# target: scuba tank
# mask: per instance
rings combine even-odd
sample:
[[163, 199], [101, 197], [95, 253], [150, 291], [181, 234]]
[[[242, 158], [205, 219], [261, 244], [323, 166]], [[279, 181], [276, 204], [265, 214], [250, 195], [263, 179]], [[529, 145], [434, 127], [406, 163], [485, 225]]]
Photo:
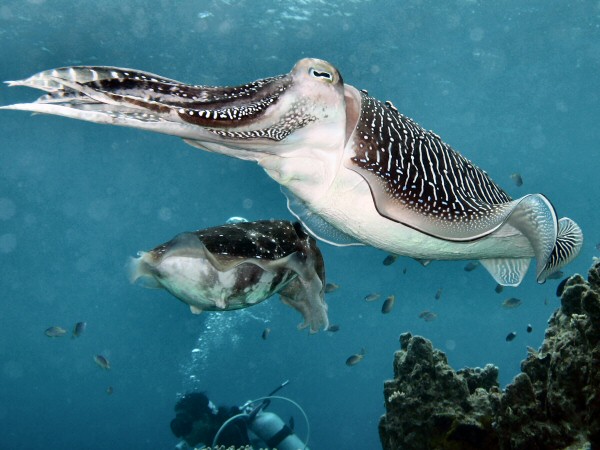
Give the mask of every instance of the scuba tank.
[[[241, 420], [245, 421], [249, 430], [266, 443], [268, 447], [280, 450], [308, 450], [307, 444], [310, 434], [310, 427], [308, 419], [303, 409], [295, 402], [286, 397], [274, 396], [274, 394], [287, 385], [290, 380], [286, 380], [267, 396], [251, 401], [246, 402], [240, 409], [242, 412], [230, 418], [224, 422], [216, 434], [213, 440], [212, 446], [217, 448], [219, 437], [223, 431], [232, 421]], [[282, 400], [292, 404], [301, 412], [306, 423], [306, 437], [304, 442], [295, 434], [291, 427], [285, 424], [279, 416], [273, 413], [264, 411], [274, 399]]]
[[265, 411], [260, 411], [255, 417], [253, 421], [248, 424], [249, 429], [268, 445], [269, 448], [276, 448], [279, 450], [300, 450], [305, 448], [305, 444], [296, 436], [291, 428], [286, 424], [282, 420], [279, 416], [271, 412]]

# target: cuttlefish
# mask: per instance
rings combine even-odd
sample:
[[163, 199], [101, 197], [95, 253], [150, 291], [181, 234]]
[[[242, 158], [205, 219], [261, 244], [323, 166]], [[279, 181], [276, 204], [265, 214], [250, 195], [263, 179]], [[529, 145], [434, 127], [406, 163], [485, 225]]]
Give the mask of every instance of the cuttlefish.
[[478, 259], [499, 284], [517, 286], [522, 280], [533, 257], [537, 260], [536, 277], [540, 283], [577, 256], [583, 241], [581, 228], [569, 218], [559, 218], [549, 200], [543, 194], [529, 194], [514, 200], [482, 170], [454, 150], [439, 137], [400, 113], [391, 102], [382, 102], [343, 82], [340, 72], [330, 63], [317, 59], [301, 59], [288, 74], [261, 79], [236, 87], [190, 85], [149, 73], [114, 67], [68, 67], [44, 71], [24, 80], [7, 82], [11, 86], [25, 86], [48, 91], [35, 102], [10, 105], [3, 108], [53, 114], [100, 123], [133, 127], [178, 136], [195, 147], [258, 163], [279, 184], [287, 197], [289, 209], [316, 238], [337, 245], [369, 245], [393, 254], [409, 256], [420, 261]]
[[324, 300], [325, 270], [322, 255], [314, 239], [303, 230], [300, 223], [276, 220], [235, 223], [179, 234], [169, 241], [147, 252], [139, 252], [137, 257], [130, 260], [130, 278], [132, 282], [138, 281], [147, 287], [164, 289], [183, 302], [189, 305], [192, 312], [234, 310], [253, 306], [278, 293], [283, 302], [300, 312], [304, 319], [299, 328], [310, 327], [311, 333], [328, 327], [327, 305]]

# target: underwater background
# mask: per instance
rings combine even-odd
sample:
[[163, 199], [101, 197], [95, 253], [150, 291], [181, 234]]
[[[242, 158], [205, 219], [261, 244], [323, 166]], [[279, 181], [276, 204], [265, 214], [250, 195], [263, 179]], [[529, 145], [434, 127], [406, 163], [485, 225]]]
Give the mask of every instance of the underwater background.
[[[327, 296], [330, 322], [341, 326], [338, 333], [297, 331], [300, 316], [275, 297], [248, 310], [192, 315], [188, 307], [162, 290], [148, 290], [129, 283], [125, 269], [129, 257], [168, 240], [177, 233], [222, 224], [230, 217], [292, 219], [278, 186], [258, 166], [192, 148], [176, 138], [140, 131], [12, 111], [0, 113], [0, 449], [131, 448], [168, 449], [178, 443], [168, 427], [178, 395], [194, 390], [206, 391], [217, 405], [237, 405], [267, 394], [287, 378], [291, 383], [278, 393], [301, 404], [310, 420], [310, 449], [380, 448], [377, 425], [383, 410], [383, 381], [392, 377], [393, 354], [399, 347], [398, 336], [406, 331], [426, 337], [447, 354], [452, 367], [498, 365], [502, 387], [516, 375], [529, 347], [540, 346], [547, 319], [560, 304], [555, 292], [559, 279], [538, 285], [531, 269], [521, 286], [495, 293], [495, 282], [482, 267], [467, 273], [464, 262], [433, 262], [427, 268], [406, 257], [384, 267], [385, 253], [371, 248], [338, 248], [322, 243], [328, 279], [341, 287]], [[4, 0], [0, 5], [0, 80], [22, 79], [42, 70], [69, 65], [110, 65], [144, 70], [192, 84], [236, 85], [289, 71], [298, 59], [309, 56], [328, 60], [340, 70], [345, 82], [392, 103], [403, 113], [434, 132], [484, 170], [513, 197], [538, 191], [548, 196], [561, 216], [569, 216], [581, 226], [586, 240], [580, 255], [564, 273], [586, 273], [599, 244], [600, 166], [600, 1], [377, 1], [275, 1], [128, 1]], [[34, 100], [37, 91], [1, 86], [0, 105]], [[298, 412], [276, 401], [270, 408], [285, 420], [294, 412], [298, 435], [303, 439], [307, 430]], [[397, 304], [389, 314], [381, 314], [382, 299], [395, 294]], [[65, 337], [49, 338], [43, 332], [53, 325], [69, 330]], [[87, 321], [87, 330], [75, 340], [69, 337], [74, 323]], [[111, 370], [101, 370], [92, 358], [100, 353], [110, 360]], [[365, 358], [350, 368], [344, 361], [364, 348]], [[505, 309], [501, 303], [511, 296], [523, 300], [519, 308]], [[430, 322], [418, 316], [426, 310], [438, 316]], [[381, 293], [379, 301], [365, 302], [365, 295]], [[517, 172], [524, 181], [519, 188], [510, 176]], [[272, 331], [265, 341], [260, 336], [267, 326]], [[518, 336], [508, 343], [504, 338], [514, 330]]]

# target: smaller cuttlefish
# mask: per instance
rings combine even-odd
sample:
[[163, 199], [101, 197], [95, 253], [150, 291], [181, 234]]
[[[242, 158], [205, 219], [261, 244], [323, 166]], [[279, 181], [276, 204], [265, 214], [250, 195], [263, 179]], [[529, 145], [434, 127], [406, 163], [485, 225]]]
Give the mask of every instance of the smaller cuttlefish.
[[278, 292], [282, 301], [302, 314], [304, 321], [299, 325], [299, 329], [310, 327], [311, 334], [329, 326], [326, 304], [324, 300], [325, 270], [322, 255], [314, 239], [307, 234], [299, 223], [277, 220], [234, 223], [181, 234], [148, 252], [138, 252], [138, 258], [132, 258], [130, 264], [130, 278], [132, 282], [139, 280], [147, 287], [164, 289], [189, 306], [192, 312], [233, 310], [254, 306]]

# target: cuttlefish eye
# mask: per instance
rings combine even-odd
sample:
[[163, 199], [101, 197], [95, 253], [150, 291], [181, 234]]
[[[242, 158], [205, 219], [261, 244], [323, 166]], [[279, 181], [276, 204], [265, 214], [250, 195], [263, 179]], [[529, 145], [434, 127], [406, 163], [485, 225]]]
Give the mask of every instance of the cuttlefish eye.
[[312, 67], [310, 68], [309, 69], [309, 74], [314, 77], [317, 78], [330, 82], [333, 82], [333, 78], [334, 78], [332, 73], [322, 70], [320, 70], [316, 69]]

